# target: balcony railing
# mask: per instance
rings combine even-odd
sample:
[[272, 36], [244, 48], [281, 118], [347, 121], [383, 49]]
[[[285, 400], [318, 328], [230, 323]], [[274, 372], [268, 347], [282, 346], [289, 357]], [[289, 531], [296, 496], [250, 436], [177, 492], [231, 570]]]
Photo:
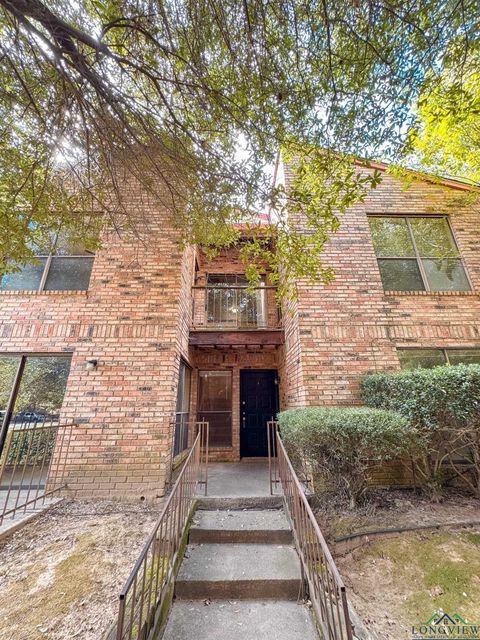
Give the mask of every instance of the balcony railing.
[[280, 314], [275, 298], [276, 287], [266, 285], [257, 287], [252, 289], [244, 285], [210, 285], [206, 286], [193, 286], [192, 327], [202, 329], [224, 330], [275, 329], [280, 328]]

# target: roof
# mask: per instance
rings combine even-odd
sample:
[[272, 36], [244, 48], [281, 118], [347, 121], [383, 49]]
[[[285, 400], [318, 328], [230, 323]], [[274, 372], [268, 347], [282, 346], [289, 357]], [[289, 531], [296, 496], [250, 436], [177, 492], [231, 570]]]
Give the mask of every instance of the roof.
[[271, 216], [267, 213], [263, 212], [261, 213], [255, 213], [252, 218], [243, 222], [238, 222], [233, 224], [233, 227], [239, 229], [244, 229], [249, 230], [253, 228], [257, 229], [263, 227], [268, 227], [271, 223]]
[[[480, 192], [480, 184], [472, 181], [455, 177], [443, 176], [436, 176], [436, 175], [409, 168], [405, 168], [406, 172], [413, 175], [419, 179], [463, 191], [469, 191]], [[385, 173], [391, 165], [390, 163], [378, 161], [371, 161], [366, 159], [358, 158], [353, 161], [357, 165], [378, 170]], [[280, 151], [277, 155], [274, 172], [273, 182], [275, 185], [278, 169], [280, 162]]]
[[[409, 168], [405, 168], [406, 172], [413, 175], [419, 179], [464, 191], [476, 191], [480, 192], [480, 184], [465, 179], [453, 178], [445, 176], [436, 176], [436, 175]], [[357, 165], [375, 169], [383, 172], [387, 171], [390, 166], [390, 163], [360, 159], [357, 159], [353, 162]]]

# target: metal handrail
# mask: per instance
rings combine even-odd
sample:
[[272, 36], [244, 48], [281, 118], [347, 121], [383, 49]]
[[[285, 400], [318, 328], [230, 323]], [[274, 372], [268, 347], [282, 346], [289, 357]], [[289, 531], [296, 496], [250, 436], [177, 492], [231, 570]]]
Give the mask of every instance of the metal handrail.
[[116, 623], [107, 636], [111, 640], [149, 640], [157, 633], [164, 607], [171, 593], [171, 589], [182, 551], [184, 535], [194, 508], [196, 491], [199, 484], [204, 484], [206, 494], [207, 485], [208, 445], [208, 423], [202, 421], [198, 426], [198, 432], [186, 461], [167, 499], [159, 517], [119, 595], [119, 607]]
[[324, 640], [353, 640], [353, 628], [350, 616], [345, 586], [313, 512], [310, 506], [284, 446], [278, 428], [278, 422], [268, 421], [268, 440], [272, 440], [273, 446], [268, 448], [272, 458], [270, 462], [270, 481], [271, 493], [276, 484], [281, 484], [286, 511], [292, 527], [296, 548], [300, 558], [304, 574], [308, 587], [309, 596]]
[[72, 422], [62, 423], [52, 420], [17, 423], [13, 421], [7, 434], [4, 450], [0, 459], [0, 526], [9, 515], [12, 519], [20, 512], [26, 513], [27, 507], [34, 508], [45, 504], [46, 499], [66, 488], [65, 472], [72, 432], [76, 425]]
[[[276, 287], [268, 285], [253, 287], [246, 285], [215, 284], [195, 285], [192, 288], [193, 297], [192, 312], [192, 325], [196, 327], [203, 327], [213, 329], [250, 329], [261, 330], [281, 328], [280, 310], [273, 298]], [[262, 294], [260, 301], [256, 298], [257, 293]]]

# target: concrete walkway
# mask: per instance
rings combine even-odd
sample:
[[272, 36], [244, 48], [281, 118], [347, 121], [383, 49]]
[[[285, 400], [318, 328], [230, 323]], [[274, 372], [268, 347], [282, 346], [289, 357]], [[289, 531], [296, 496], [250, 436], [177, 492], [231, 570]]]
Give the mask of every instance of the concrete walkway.
[[268, 461], [262, 459], [253, 461], [243, 461], [236, 463], [217, 463], [209, 464], [208, 477], [208, 497], [226, 497], [230, 498], [239, 497], [243, 498], [252, 497], [261, 497], [270, 495]]
[[300, 562], [293, 545], [293, 536], [279, 497], [272, 497], [269, 492], [268, 463], [263, 461], [232, 464], [213, 464], [209, 470], [209, 498], [201, 498], [190, 532], [189, 544], [175, 584], [175, 599], [164, 634], [164, 640], [319, 640], [310, 610], [301, 602], [302, 588]]
[[208, 497], [203, 497], [203, 486], [198, 492], [202, 508], [221, 509], [262, 508], [278, 508], [282, 506], [283, 502], [279, 492], [274, 496], [270, 495], [268, 459], [262, 459], [243, 460], [237, 463], [215, 463], [209, 464], [208, 473]]

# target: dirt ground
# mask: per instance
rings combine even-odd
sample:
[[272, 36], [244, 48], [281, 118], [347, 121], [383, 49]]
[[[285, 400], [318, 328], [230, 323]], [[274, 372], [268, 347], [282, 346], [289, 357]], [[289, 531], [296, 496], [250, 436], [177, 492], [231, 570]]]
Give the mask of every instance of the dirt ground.
[[400, 534], [395, 539], [379, 540], [336, 561], [345, 581], [350, 599], [369, 630], [373, 632], [379, 640], [412, 640], [412, 625], [424, 623], [437, 611], [460, 615], [467, 622], [480, 624], [480, 527], [437, 532]]
[[99, 640], [115, 618], [118, 593], [159, 514], [159, 507], [151, 508], [144, 504], [128, 504], [104, 501], [64, 501], [15, 534], [0, 546], [0, 639], [8, 640]]
[[441, 502], [437, 503], [430, 500], [424, 495], [416, 493], [412, 490], [390, 489], [371, 492], [369, 505], [355, 510], [342, 509], [340, 505], [318, 499], [314, 509], [323, 532], [330, 541], [336, 538], [353, 533], [366, 532], [378, 529], [441, 524], [453, 522], [462, 522], [476, 520], [480, 520], [480, 501], [457, 490], [450, 490]]

